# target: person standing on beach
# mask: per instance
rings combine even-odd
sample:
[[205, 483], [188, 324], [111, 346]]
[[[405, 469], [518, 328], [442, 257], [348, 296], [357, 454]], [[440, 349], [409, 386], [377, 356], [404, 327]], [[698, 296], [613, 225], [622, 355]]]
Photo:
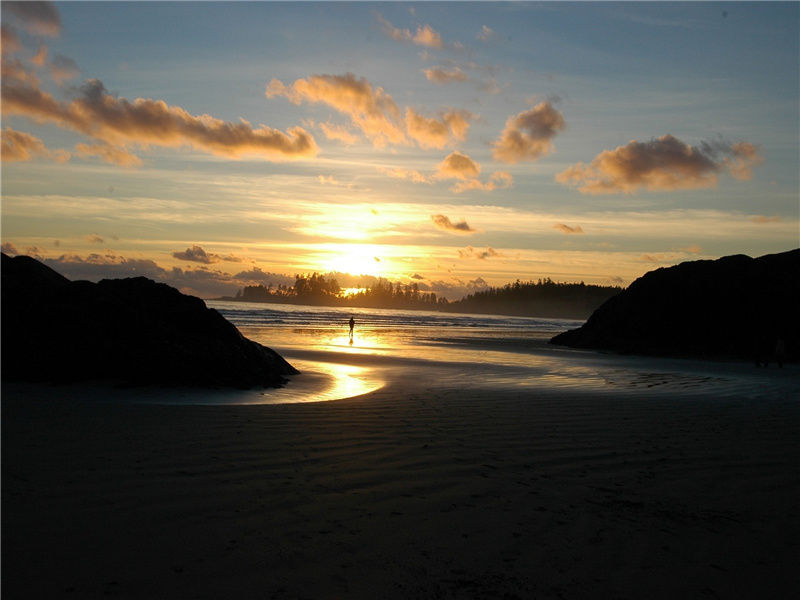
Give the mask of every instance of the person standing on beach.
[[354, 328], [355, 322], [353, 317], [351, 316], [350, 320], [349, 321], [349, 335], [350, 339], [353, 339], [354, 333]]

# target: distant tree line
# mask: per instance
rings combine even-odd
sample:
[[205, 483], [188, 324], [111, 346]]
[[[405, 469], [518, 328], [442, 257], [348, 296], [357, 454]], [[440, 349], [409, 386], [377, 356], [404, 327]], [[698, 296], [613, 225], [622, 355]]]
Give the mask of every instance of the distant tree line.
[[470, 294], [458, 301], [450, 301], [431, 292], [421, 291], [418, 283], [394, 283], [382, 278], [355, 293], [344, 293], [337, 279], [315, 274], [296, 275], [294, 286], [279, 285], [273, 289], [273, 284], [248, 286], [240, 290], [232, 300], [248, 302], [258, 302], [403, 309], [434, 310], [450, 312], [585, 319], [606, 300], [622, 291], [621, 287], [587, 285], [583, 283], [557, 283], [548, 278], [543, 280], [511, 283], [501, 287], [493, 287]]
[[501, 287], [492, 287], [468, 295], [459, 301], [448, 306], [448, 310], [456, 312], [467, 312], [497, 314], [519, 316], [533, 316], [557, 318], [586, 318], [608, 299], [622, 291], [621, 287], [590, 285], [583, 283], [561, 283], [548, 278], [536, 281], [523, 282], [519, 280]]

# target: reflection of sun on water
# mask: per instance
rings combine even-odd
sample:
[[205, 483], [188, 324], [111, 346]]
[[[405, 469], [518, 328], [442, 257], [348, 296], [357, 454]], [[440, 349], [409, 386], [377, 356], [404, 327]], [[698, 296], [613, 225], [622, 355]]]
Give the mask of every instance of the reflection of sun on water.
[[356, 366], [331, 363], [315, 363], [314, 369], [328, 375], [332, 378], [332, 387], [326, 390], [324, 394], [327, 398], [344, 399], [362, 395], [380, 388], [383, 383], [369, 377], [369, 370]]

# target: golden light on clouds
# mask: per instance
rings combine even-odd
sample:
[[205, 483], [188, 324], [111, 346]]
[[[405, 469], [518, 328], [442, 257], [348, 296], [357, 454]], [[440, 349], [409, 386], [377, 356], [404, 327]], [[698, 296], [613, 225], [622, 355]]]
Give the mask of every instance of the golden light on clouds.
[[746, 142], [731, 144], [720, 141], [691, 146], [669, 134], [647, 142], [630, 141], [626, 146], [601, 152], [588, 166], [578, 162], [556, 176], [556, 181], [575, 187], [586, 194], [632, 193], [641, 189], [652, 191], [667, 191], [715, 187], [718, 182], [718, 174], [727, 168], [735, 179], [746, 180], [752, 176], [752, 169], [763, 162], [756, 146]]
[[[210, 297], [235, 293], [236, 286], [289, 281], [296, 272], [357, 272], [410, 282], [454, 298], [478, 285], [498, 285], [530, 277], [626, 283], [654, 266], [737, 253], [762, 255], [798, 244], [797, 13], [782, 3], [742, 4], [713, 36], [694, 36], [698, 22], [713, 28], [704, 3], [687, 3], [677, 21], [668, 3], [633, 3], [623, 11], [590, 3], [557, 3], [546, 11], [534, 3], [516, 3], [512, 12], [495, 3], [371, 4], [319, 3], [311, 20], [306, 3], [232, 3], [223, 11], [198, 11], [192, 3], [164, 3], [155, 22], [148, 3], [96, 3], [88, 14], [81, 3], [2, 3], [2, 246], [10, 252], [40, 257], [69, 277], [94, 278], [143, 274]], [[626, 32], [626, 56], [615, 39], [594, 36], [592, 49], [580, 42], [597, 29]], [[142, 53], [141, 22], [160, 44]], [[769, 69], [755, 59], [770, 51]], [[674, 34], [680, 31], [686, 44], [674, 45]]]

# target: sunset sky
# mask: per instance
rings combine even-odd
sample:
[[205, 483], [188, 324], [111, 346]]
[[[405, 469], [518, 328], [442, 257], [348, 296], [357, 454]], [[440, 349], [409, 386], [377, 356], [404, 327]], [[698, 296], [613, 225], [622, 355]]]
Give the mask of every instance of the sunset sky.
[[336, 273], [342, 287], [368, 286], [377, 275], [455, 299], [482, 287], [549, 277], [558, 281], [625, 286], [649, 270], [686, 261], [743, 253], [754, 257], [800, 247], [799, 3], [349, 2], [92, 2], [14, 3], [2, 2], [2, 251], [35, 256], [73, 280], [144, 275], [205, 299], [233, 293], [245, 285], [293, 283], [295, 273]]

